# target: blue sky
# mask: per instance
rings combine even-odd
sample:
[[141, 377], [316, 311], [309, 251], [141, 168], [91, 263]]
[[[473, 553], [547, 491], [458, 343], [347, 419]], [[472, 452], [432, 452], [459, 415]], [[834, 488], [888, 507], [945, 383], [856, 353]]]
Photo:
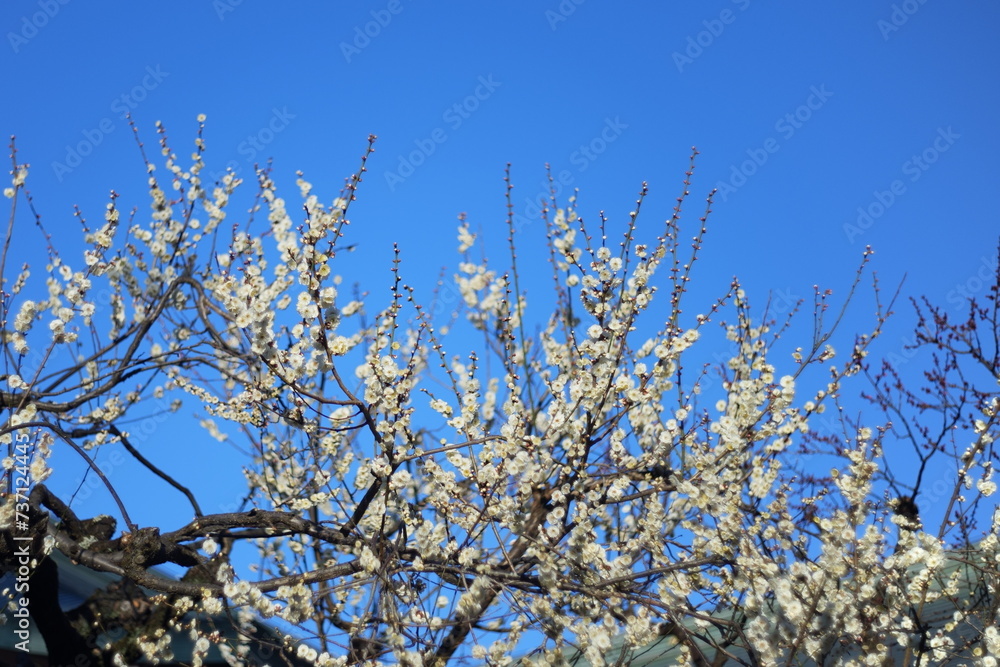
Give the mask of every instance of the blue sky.
[[[78, 229], [73, 204], [96, 222], [113, 188], [121, 195], [120, 208], [146, 208], [145, 175], [123, 112], [130, 110], [148, 147], [155, 144], [154, 121], [163, 120], [176, 149], [192, 146], [198, 114], [207, 114], [208, 167], [220, 175], [228, 165], [249, 178], [255, 163], [273, 159], [275, 180], [292, 194], [297, 169], [329, 200], [357, 167], [370, 133], [379, 136], [348, 232], [364, 257], [345, 278], [376, 292], [387, 285], [393, 241], [402, 247], [404, 276], [427, 295], [442, 267], [455, 268], [455, 217], [464, 211], [498, 260], [506, 256], [503, 168], [511, 162], [516, 210], [534, 223], [526, 198], [544, 190], [545, 162], [581, 193], [579, 208], [586, 218], [604, 209], [612, 222], [624, 223], [643, 181], [651, 187], [639, 230], [654, 235], [674, 204], [692, 145], [700, 150], [686, 219], [696, 221], [708, 191], [719, 188], [696, 284], [703, 304], [722, 293], [737, 273], [754, 301], [810, 299], [814, 283], [843, 295], [867, 243], [876, 250], [873, 265], [888, 288], [906, 277], [904, 292], [954, 307], [961, 292], [982, 296], [996, 263], [999, 132], [997, 124], [1000, 8], [994, 3], [933, 0], [815, 3], [744, 0], [680, 3], [583, 0], [451, 2], [257, 3], [224, 0], [177, 3], [112, 3], [75, 0], [10, 0], [4, 3], [0, 62], [6, 75], [0, 130], [17, 136], [19, 159], [32, 165], [28, 183], [47, 229], [68, 244]], [[221, 470], [210, 460], [164, 463], [193, 476], [206, 471], [220, 484], [209, 511], [233, 508], [242, 487], [240, 469]], [[170, 440], [185, 434], [169, 420], [150, 429], [151, 455], [170, 460]], [[21, 216], [15, 242], [26, 261], [42, 261], [29, 217]], [[530, 260], [543, 258], [544, 225], [528, 224], [522, 229], [522, 254]], [[912, 320], [904, 306], [880, 348], [885, 354], [900, 349]], [[863, 302], [845, 326], [860, 330], [871, 326], [871, 308]], [[527, 284], [549, 275], [542, 261], [525, 267]], [[169, 509], [159, 505], [138, 512], [142, 522], [152, 522]], [[145, 487], [127, 492], [137, 503]]]

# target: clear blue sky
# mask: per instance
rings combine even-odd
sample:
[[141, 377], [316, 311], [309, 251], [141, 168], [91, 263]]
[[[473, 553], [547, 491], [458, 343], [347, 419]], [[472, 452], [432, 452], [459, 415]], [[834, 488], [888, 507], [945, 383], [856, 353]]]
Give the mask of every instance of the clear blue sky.
[[[121, 194], [120, 208], [148, 210], [142, 163], [123, 115], [130, 108], [149, 147], [155, 143], [154, 121], [163, 120], [179, 155], [192, 143], [198, 114], [207, 114], [207, 162], [219, 174], [229, 164], [247, 177], [256, 161], [274, 160], [275, 178], [294, 197], [294, 172], [301, 169], [328, 200], [357, 166], [370, 132], [379, 136], [352, 218], [351, 238], [364, 254], [364, 274], [344, 276], [378, 293], [386, 285], [393, 241], [401, 244], [406, 279], [428, 292], [441, 266], [455, 267], [455, 217], [464, 210], [502, 259], [505, 253], [503, 166], [512, 162], [518, 213], [527, 214], [525, 198], [540, 192], [546, 161], [581, 189], [580, 210], [593, 219], [600, 210], [623, 223], [643, 180], [650, 184], [644, 227], [652, 235], [669, 212], [693, 145], [700, 151], [687, 219], [696, 220], [707, 191], [720, 187], [697, 279], [707, 298], [722, 292], [734, 273], [761, 306], [769, 293], [809, 299], [814, 283], [843, 293], [867, 243], [877, 250], [873, 265], [888, 286], [907, 276], [904, 292], [948, 304], [963, 290], [982, 295], [981, 266], [990, 273], [996, 260], [1000, 133], [997, 125], [1000, 7], [995, 3], [931, 0], [818, 3], [721, 0], [700, 3], [564, 1], [258, 3], [224, 0], [177, 3], [112, 3], [75, 0], [7, 0], [2, 10], [4, 89], [0, 130], [16, 135], [20, 160], [32, 163], [28, 184], [47, 228], [67, 243], [79, 229], [71, 213], [74, 203], [96, 222], [112, 188]], [[208, 461], [163, 463], [193, 476], [208, 469], [221, 486], [207, 512], [227, 508], [243, 488], [239, 469], [220, 470]], [[158, 425], [147, 442], [152, 458], [170, 459], [170, 438], [184, 435], [169, 423]], [[540, 258], [543, 230], [540, 224], [524, 227], [524, 254]], [[30, 259], [38, 245], [27, 216], [19, 219], [20, 252]], [[907, 334], [905, 315], [880, 348], [890, 353]], [[162, 487], [166, 506], [177, 500], [178, 523], [190, 514], [172, 490]], [[847, 327], [868, 327], [872, 310], [864, 307]], [[157, 522], [162, 505], [136, 512], [143, 523]], [[135, 500], [146, 489], [126, 491]]]

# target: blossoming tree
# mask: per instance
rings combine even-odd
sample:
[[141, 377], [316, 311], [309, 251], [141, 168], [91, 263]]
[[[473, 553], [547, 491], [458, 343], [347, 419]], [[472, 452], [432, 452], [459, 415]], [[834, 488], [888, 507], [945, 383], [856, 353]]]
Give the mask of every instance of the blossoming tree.
[[[543, 212], [555, 289], [551, 313], [534, 312], [519, 279], [513, 206], [503, 267], [470, 258], [476, 239], [464, 218], [457, 237], [463, 258], [451, 289], [461, 296], [463, 325], [481, 332], [485, 344], [476, 351], [449, 349], [444, 328], [395, 262], [385, 303], [346, 294], [337, 273], [350, 214], [372, 147], [340, 196], [325, 206], [300, 173], [295, 205], [279, 193], [269, 170], [258, 169], [255, 205], [248, 215], [230, 211], [240, 178], [205, 184], [201, 130], [189, 162], [177, 157], [160, 126], [161, 166], [146, 158], [151, 208], [124, 221], [114, 192], [100, 225], [85, 228], [85, 250], [52, 249], [48, 267], [15, 269], [6, 249], [22, 231], [28, 169], [12, 154], [11, 214], [3, 262], [3, 435], [9, 484], [0, 512], [0, 560], [5, 570], [27, 572], [35, 596], [54, 588], [51, 551], [130, 583], [73, 611], [31, 606], [56, 665], [170, 658], [174, 632], [194, 632], [196, 664], [215, 643], [234, 664], [253, 663], [245, 640], [200, 630], [196, 616], [226, 614], [246, 630], [253, 618], [269, 619], [289, 635], [278, 650], [318, 664], [507, 664], [516, 657], [546, 665], [581, 655], [595, 665], [616, 659], [612, 651], [666, 640], [682, 664], [879, 663], [890, 646], [903, 646], [922, 665], [964, 654], [982, 660], [1000, 652], [994, 617], [1000, 546], [984, 499], [990, 496], [998, 404], [996, 386], [959, 382], [968, 363], [996, 382], [997, 287], [957, 325], [924, 303], [917, 344], [938, 351], [925, 388], [907, 387], [892, 364], [875, 365], [866, 358], [891, 308], [880, 303], [869, 330], [835, 354], [831, 342], [844, 313], [817, 289], [812, 337], [783, 351], [788, 324], [754, 312], [739, 282], [696, 312], [687, 292], [712, 202], [686, 236], [681, 224], [693, 163], [671, 217], [645, 239], [637, 226], [646, 186], [627, 220], [585, 223], [573, 202], [550, 201]], [[173, 401], [177, 420], [207, 410], [203, 449], [226, 436], [246, 441], [247, 502], [241, 512], [204, 513], [196, 490], [163, 471], [130, 437], [128, 422], [155, 401]], [[95, 452], [118, 446], [164, 481], [159, 493], [185, 494], [192, 516], [184, 525], [143, 526], [103, 476]], [[989, 585], [986, 606], [956, 600], [954, 621], [973, 629], [961, 642], [920, 622], [920, 606], [955, 593], [957, 581], [932, 586], [950, 556], [949, 547], [965, 547]], [[76, 453], [117, 499], [115, 516], [78, 516], [71, 501], [48, 490], [50, 454], [59, 447]], [[956, 470], [941, 527], [924, 527], [918, 510], [923, 471], [948, 459]], [[866, 392], [877, 409], [860, 424], [843, 411], [847, 382]], [[721, 368], [706, 362], [704, 345], [719, 331], [730, 354]], [[896, 465], [903, 439], [917, 451], [919, 471]], [[113, 602], [122, 603], [113, 617], [124, 632], [102, 644]], [[169, 562], [185, 570], [172, 580], [153, 568]], [[831, 420], [840, 431], [820, 433], [819, 419]], [[850, 292], [861, 286], [867, 250]]]

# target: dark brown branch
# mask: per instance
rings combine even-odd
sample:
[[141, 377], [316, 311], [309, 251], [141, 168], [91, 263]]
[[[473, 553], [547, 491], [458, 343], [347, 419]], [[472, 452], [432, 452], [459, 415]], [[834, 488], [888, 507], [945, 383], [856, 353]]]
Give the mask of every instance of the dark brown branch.
[[147, 459], [131, 444], [126, 436], [113, 424], [108, 424], [106, 429], [118, 437], [125, 448], [129, 453], [152, 472], [181, 492], [187, 497], [193, 508], [197, 517], [203, 516], [200, 506], [191, 491], [164, 472]]
[[126, 523], [132, 531], [137, 529], [137, 525], [132, 522], [123, 502], [101, 469], [85, 451], [71, 439], [59, 426], [46, 422], [26, 422], [13, 427], [2, 429], [0, 431], [7, 433], [26, 428], [40, 428], [49, 430], [67, 444], [86, 461], [88, 465], [101, 479], [116, 503]]

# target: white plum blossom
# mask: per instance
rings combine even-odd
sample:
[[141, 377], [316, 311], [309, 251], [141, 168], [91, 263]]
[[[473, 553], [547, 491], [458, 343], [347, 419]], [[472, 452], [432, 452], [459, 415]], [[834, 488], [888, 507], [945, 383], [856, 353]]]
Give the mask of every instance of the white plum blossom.
[[[826, 296], [820, 291], [811, 328], [773, 320], [736, 278], [712, 301], [691, 290], [707, 224], [688, 230], [689, 182], [666, 222], [640, 223], [638, 205], [621, 221], [579, 213], [575, 197], [546, 203], [537, 228], [472, 231], [460, 214], [453, 274], [429, 294], [417, 288], [406, 252], [371, 258], [391, 289], [365, 284], [347, 254], [366, 163], [331, 197], [300, 174], [258, 169], [251, 211], [242, 206], [246, 185], [231, 171], [207, 183], [206, 137], [175, 153], [158, 123], [159, 155], [145, 165], [149, 201], [123, 228], [116, 192], [82, 242], [54, 250], [42, 271], [24, 266], [7, 291], [4, 454], [7, 476], [31, 478], [32, 492], [0, 507], [0, 532], [16, 534], [20, 503], [49, 518], [36, 542], [98, 570], [130, 576], [149, 595], [128, 608], [156, 613], [161, 634], [136, 631], [129, 641], [147, 662], [204, 662], [215, 649], [232, 665], [249, 662], [254, 625], [272, 617], [290, 639], [274, 642], [275, 663], [298, 658], [318, 665], [488, 663], [625, 663], [642, 652], [684, 665], [737, 653], [755, 664], [880, 664], [888, 651], [909, 650], [913, 665], [956, 659], [987, 666], [1000, 650], [994, 610], [1000, 546], [994, 467], [1000, 408], [990, 354], [975, 347], [995, 334], [986, 308], [971, 309], [975, 326], [924, 310], [916, 343], [935, 352], [906, 361], [941, 360], [918, 388], [871, 360], [887, 314], [880, 304], [868, 332], [855, 336], [823, 316]], [[176, 525], [149, 527], [130, 494], [118, 493], [123, 455], [179, 518]], [[230, 484], [234, 475], [246, 488], [228, 500], [187, 485], [205, 471]], [[194, 623], [197, 615], [214, 616], [241, 630], [232, 638]], [[951, 605], [940, 628], [923, 623], [920, 609]], [[170, 581], [149, 567], [164, 559], [191, 575]], [[544, 239], [546, 265], [530, 266], [530, 238]], [[188, 632], [191, 656], [173, 656], [170, 637]], [[113, 503], [114, 516], [93, 516], [97, 495]], [[27, 170], [16, 165], [8, 197], [24, 186]], [[66, 483], [94, 495], [54, 497]], [[531, 279], [544, 266], [551, 294]], [[975, 606], [967, 584], [973, 580], [986, 605]]]

